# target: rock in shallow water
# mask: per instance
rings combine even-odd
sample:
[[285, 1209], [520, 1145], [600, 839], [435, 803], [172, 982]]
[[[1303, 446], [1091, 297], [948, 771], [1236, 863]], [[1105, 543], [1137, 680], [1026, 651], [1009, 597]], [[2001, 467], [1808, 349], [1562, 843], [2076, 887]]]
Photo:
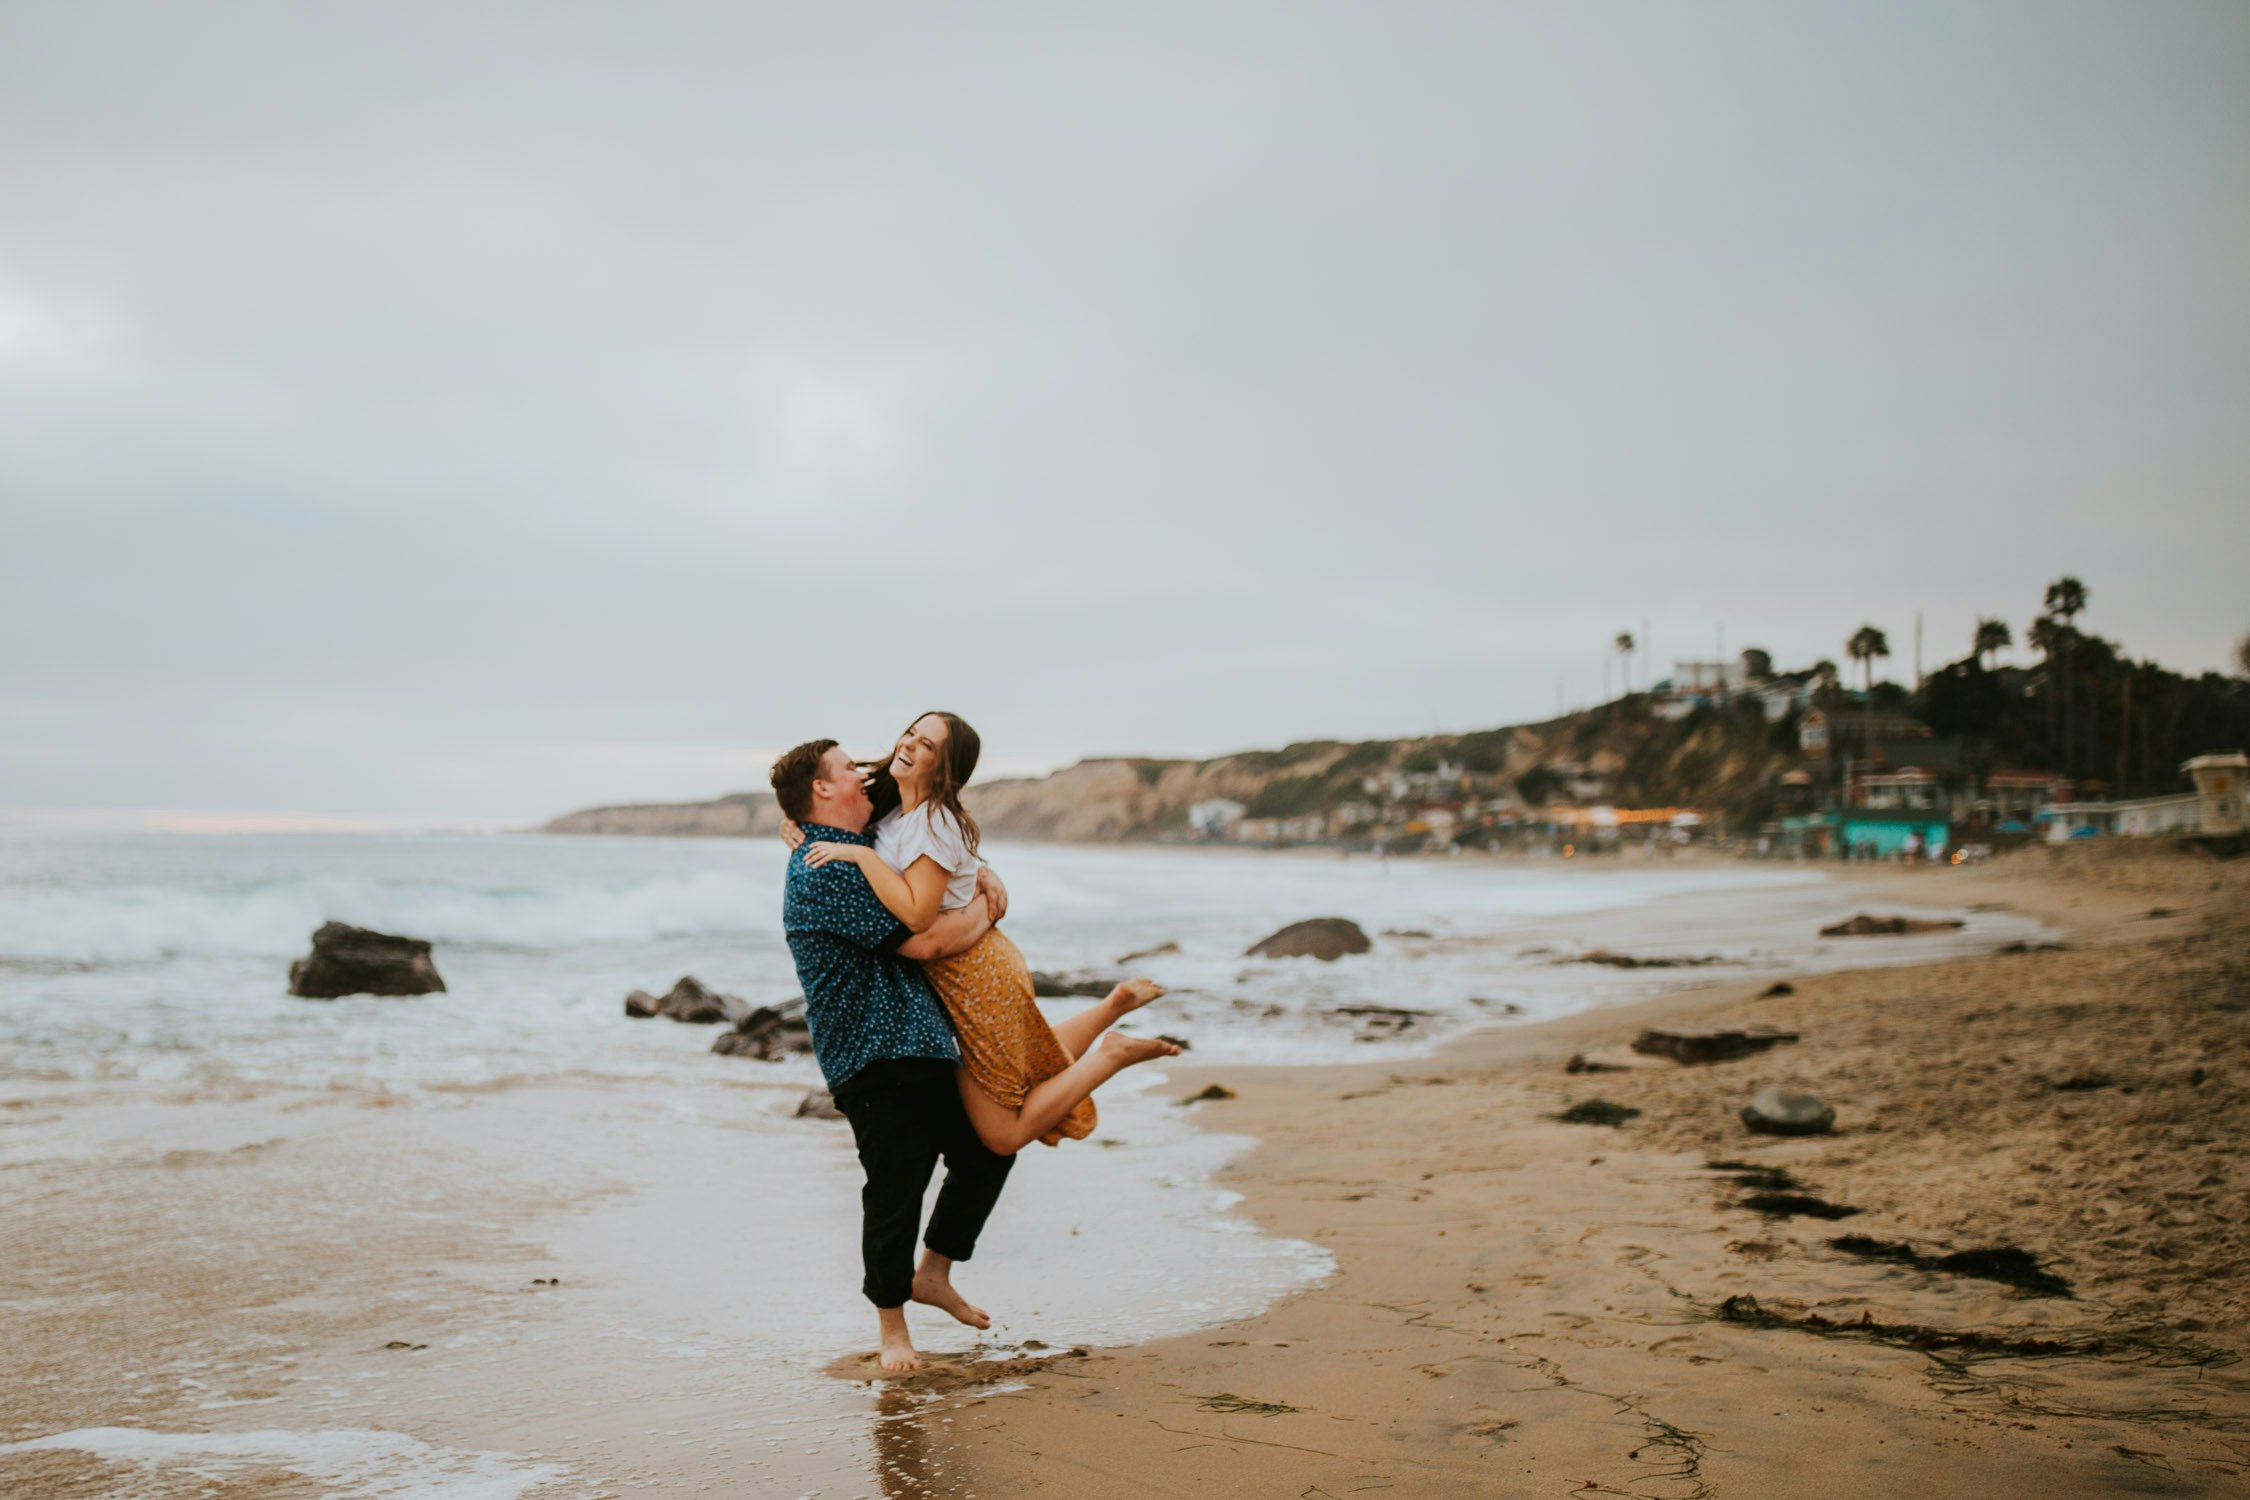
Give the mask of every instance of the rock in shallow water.
[[328, 999], [357, 994], [384, 996], [414, 996], [447, 990], [431, 959], [432, 943], [329, 921], [313, 933], [311, 954], [291, 964], [288, 993], [303, 998]]
[[645, 1014], [663, 1016], [689, 1024], [740, 1024], [753, 1014], [751, 1006], [739, 997], [715, 991], [692, 976], [682, 976], [666, 995], [653, 1001], [653, 1010], [636, 1009], [636, 997], [644, 1007], [650, 1003], [645, 991], [636, 991], [627, 997], [626, 1011], [631, 1017]]
[[1804, 1135], [1824, 1133], [1832, 1129], [1836, 1111], [1814, 1095], [1787, 1092], [1777, 1087], [1769, 1087], [1758, 1092], [1740, 1112], [1743, 1123], [1754, 1132], [1781, 1135]]
[[760, 1007], [743, 1017], [733, 1028], [716, 1039], [711, 1050], [717, 1054], [749, 1056], [764, 1061], [775, 1061], [787, 1055], [809, 1053], [812, 1049], [802, 996], [793, 998], [777, 1006]]
[[1283, 928], [1246, 950], [1245, 956], [1268, 958], [1313, 957], [1326, 962], [1347, 955], [1366, 953], [1371, 949], [1371, 942], [1359, 926], [1348, 919], [1325, 917], [1298, 922]]
[[1936, 920], [1911, 918], [1900, 915], [1877, 917], [1861, 913], [1845, 921], [1820, 929], [1820, 936], [1827, 937], [1882, 935], [1913, 935], [1961, 929], [1965, 924], [1960, 920]]

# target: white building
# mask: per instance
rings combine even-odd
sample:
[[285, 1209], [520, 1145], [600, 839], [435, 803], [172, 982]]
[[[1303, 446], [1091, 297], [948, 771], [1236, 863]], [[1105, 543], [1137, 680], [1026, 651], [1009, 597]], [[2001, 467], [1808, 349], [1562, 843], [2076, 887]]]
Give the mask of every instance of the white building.
[[1224, 798], [1212, 798], [1192, 804], [1188, 810], [1188, 820], [1192, 829], [1200, 836], [1214, 839], [1227, 837], [1246, 811], [1243, 804]]
[[2048, 840], [2059, 843], [2094, 835], [2149, 837], [2172, 835], [2241, 835], [2245, 830], [2245, 778], [2250, 769], [2250, 757], [2240, 752], [2199, 755], [2182, 764], [2182, 773], [2195, 781], [2195, 792], [2118, 802], [2076, 802], [2056, 804], [2042, 811], [2049, 822]]

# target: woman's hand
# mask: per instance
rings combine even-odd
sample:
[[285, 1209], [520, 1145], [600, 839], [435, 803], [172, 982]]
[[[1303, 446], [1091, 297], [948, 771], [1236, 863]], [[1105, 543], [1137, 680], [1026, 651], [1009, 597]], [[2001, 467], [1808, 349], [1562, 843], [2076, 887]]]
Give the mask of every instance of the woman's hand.
[[832, 862], [841, 862], [860, 865], [874, 852], [869, 847], [822, 841], [812, 844], [806, 855], [806, 865], [810, 868], [817, 868]]
[[782, 816], [778, 828], [778, 835], [789, 850], [794, 851], [804, 843], [806, 836], [801, 826], [786, 816]]
[[991, 922], [997, 925], [1005, 915], [1008, 900], [1006, 887], [992, 867], [985, 865], [978, 870], [977, 891], [987, 900]]

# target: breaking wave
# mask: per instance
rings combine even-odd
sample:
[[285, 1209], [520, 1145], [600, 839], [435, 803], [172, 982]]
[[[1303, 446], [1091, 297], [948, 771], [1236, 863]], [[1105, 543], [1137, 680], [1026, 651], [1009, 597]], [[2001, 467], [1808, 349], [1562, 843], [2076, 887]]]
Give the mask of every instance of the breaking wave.
[[777, 925], [778, 891], [775, 884], [735, 872], [708, 871], [625, 884], [548, 887], [478, 887], [449, 883], [317, 877], [222, 889], [150, 885], [72, 891], [0, 890], [0, 958], [125, 964], [185, 956], [280, 957], [302, 953], [311, 930], [330, 918], [457, 945], [549, 949], [690, 937], [771, 934]]

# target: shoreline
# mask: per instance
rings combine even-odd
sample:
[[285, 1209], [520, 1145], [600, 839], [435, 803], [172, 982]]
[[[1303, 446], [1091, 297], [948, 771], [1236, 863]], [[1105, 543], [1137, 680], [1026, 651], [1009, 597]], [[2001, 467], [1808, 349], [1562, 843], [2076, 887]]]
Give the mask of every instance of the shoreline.
[[[2163, 1057], [2165, 1046], [2209, 1054], [2212, 976], [2239, 987], [2247, 869], [2193, 856], [2030, 852], [1975, 869], [1849, 869], [1840, 879], [1871, 906], [2000, 904], [2062, 930], [2064, 949], [1794, 975], [1788, 997], [1756, 998], [1770, 978], [1717, 980], [1534, 1024], [1476, 1030], [1413, 1062], [1172, 1068], [1175, 1096], [1220, 1082], [1239, 1097], [1195, 1107], [1198, 1123], [1257, 1141], [1218, 1174], [1263, 1231], [1314, 1243], [1336, 1258], [1335, 1275], [1247, 1321], [1043, 1367], [1010, 1366], [1011, 1389], [912, 1406], [913, 1382], [883, 1383], [894, 1468], [952, 1475], [974, 1492], [1088, 1495], [1517, 1493], [1521, 1487], [1610, 1495], [1990, 1493], [2214, 1494], [2250, 1475], [2250, 1238], [2242, 1059]], [[1641, 1024], [1773, 1022], [1802, 1039], [1751, 1058], [1699, 1068], [1636, 1058], [1623, 1046]], [[1795, 1139], [1750, 1135], [1730, 1115], [1758, 1084], [1809, 1081], [1840, 1110], [1837, 1134]], [[1928, 1269], [1943, 1253], [2006, 1243], [2075, 1283], [2067, 1299]], [[1760, 1213], [1741, 1204], [1771, 1171], [1844, 1219]], [[1554, 1121], [1564, 1103], [1596, 1096], [1643, 1111], [1619, 1130]], [[1844, 1255], [1827, 1242], [1850, 1234], [1925, 1256], [1920, 1267]], [[1966, 1332], [2035, 1342], [2033, 1354], [1915, 1347]], [[1579, 1051], [1624, 1071], [1569, 1076], [1561, 1063]], [[1711, 1172], [1718, 1159], [1768, 1171]]]

